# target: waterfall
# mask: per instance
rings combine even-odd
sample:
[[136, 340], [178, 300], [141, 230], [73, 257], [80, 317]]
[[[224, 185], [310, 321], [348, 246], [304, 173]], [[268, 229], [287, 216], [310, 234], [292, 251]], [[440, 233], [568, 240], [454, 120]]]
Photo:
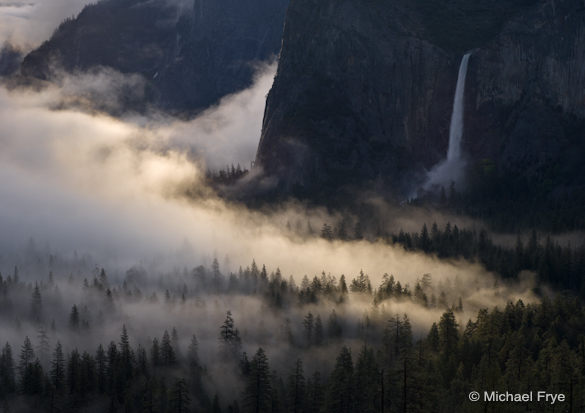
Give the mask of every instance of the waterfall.
[[465, 85], [468, 63], [471, 53], [467, 53], [463, 57], [460, 64], [453, 105], [449, 134], [449, 143], [447, 157], [447, 162], [459, 161], [461, 157], [461, 142], [463, 133], [464, 117], [464, 99]]
[[[461, 144], [463, 135], [464, 119], [464, 100], [465, 84], [469, 59], [471, 55], [471, 52], [464, 55], [460, 63], [452, 110], [447, 157], [428, 172], [426, 181], [421, 188], [425, 191], [435, 190], [441, 187], [447, 187], [453, 183], [457, 183], [460, 179], [466, 163], [462, 157]], [[409, 198], [414, 198], [417, 196], [412, 196]]]

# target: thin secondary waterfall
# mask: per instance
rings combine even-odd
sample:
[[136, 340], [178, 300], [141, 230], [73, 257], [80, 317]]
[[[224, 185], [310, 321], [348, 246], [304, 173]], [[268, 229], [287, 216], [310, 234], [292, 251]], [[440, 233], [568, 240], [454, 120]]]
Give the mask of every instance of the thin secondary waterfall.
[[451, 119], [449, 135], [449, 143], [447, 157], [447, 162], [458, 161], [461, 157], [461, 142], [463, 134], [464, 118], [464, 99], [465, 85], [468, 63], [471, 53], [467, 53], [463, 57], [460, 64], [453, 105], [453, 109]]

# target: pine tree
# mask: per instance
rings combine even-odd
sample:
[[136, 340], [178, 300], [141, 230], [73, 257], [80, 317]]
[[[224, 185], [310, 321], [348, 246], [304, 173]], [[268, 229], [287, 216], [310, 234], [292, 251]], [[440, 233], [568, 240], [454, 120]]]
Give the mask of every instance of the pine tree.
[[306, 413], [321, 413], [323, 409], [325, 398], [324, 390], [321, 381], [321, 375], [317, 370], [313, 375], [307, 382], [307, 392]]
[[459, 338], [458, 327], [452, 310], [449, 310], [443, 314], [438, 325], [439, 333], [439, 342], [441, 366], [440, 367], [443, 378], [447, 383], [454, 378], [457, 371], [458, 344]]
[[107, 366], [106, 371], [107, 389], [110, 393], [114, 393], [116, 391], [117, 381], [118, 361], [119, 359], [118, 350], [115, 342], [111, 341], [108, 346], [107, 353]]
[[82, 398], [87, 398], [87, 396], [95, 391], [96, 385], [96, 366], [95, 361], [88, 352], [84, 351], [81, 357], [80, 370], [80, 380], [79, 387], [80, 393]]
[[350, 349], [344, 346], [337, 358], [335, 367], [330, 378], [326, 401], [327, 411], [339, 413], [350, 413], [354, 412], [354, 388], [355, 390], [354, 379], [353, 364]]
[[171, 342], [175, 351], [176, 359], [180, 361], [182, 359], [182, 355], [180, 349], [179, 337], [177, 329], [173, 326], [171, 333]]
[[221, 350], [224, 356], [233, 357], [237, 357], [240, 351], [241, 345], [241, 341], [238, 330], [235, 328], [235, 324], [232, 315], [231, 311], [227, 311], [226, 318], [223, 323], [220, 327], [220, 340], [222, 344]]
[[341, 274], [341, 276], [339, 279], [339, 291], [343, 297], [344, 296], [347, 295], [349, 292], [347, 288], [347, 285], [345, 281], [345, 275]]
[[200, 395], [203, 391], [202, 378], [202, 368], [199, 357], [198, 352], [198, 341], [195, 335], [193, 335], [188, 350], [187, 356], [189, 373], [190, 377], [191, 385], [196, 395]]
[[300, 413], [304, 411], [305, 403], [305, 381], [301, 359], [297, 359], [292, 373], [290, 374], [288, 382], [288, 399], [289, 411], [292, 413]]
[[245, 390], [244, 399], [246, 411], [255, 413], [268, 412], [271, 405], [271, 389], [270, 370], [267, 357], [263, 349], [259, 348], [251, 362], [251, 366]]
[[191, 400], [188, 393], [186, 381], [182, 379], [176, 379], [173, 387], [171, 391], [170, 405], [172, 413], [181, 413], [189, 411], [189, 407]]
[[35, 283], [35, 286], [33, 290], [31, 302], [31, 315], [32, 319], [38, 323], [40, 323], [42, 318], [42, 299], [38, 283]]
[[127, 326], [123, 325], [119, 346], [119, 352], [122, 371], [123, 377], [127, 380], [131, 380], [133, 373], [134, 366], [135, 360], [134, 355], [129, 343], [129, 339], [126, 327]]
[[234, 337], [235, 332], [234, 323], [231, 311], [228, 310], [226, 314], [226, 318], [224, 322], [220, 328], [220, 339], [227, 343], [232, 341]]
[[314, 323], [314, 317], [313, 315], [310, 311], [305, 317], [303, 321], [303, 325], [305, 330], [305, 336], [307, 344], [307, 345], [311, 345], [313, 343]]
[[28, 336], [26, 336], [21, 350], [18, 367], [18, 371], [20, 375], [22, 384], [22, 378], [24, 377], [25, 371], [29, 365], [33, 362], [34, 358], [34, 351], [30, 340]]
[[69, 319], [69, 325], [72, 330], [76, 331], [79, 329], [80, 323], [80, 318], [78, 309], [76, 305], [73, 305], [71, 311]]
[[65, 360], [63, 352], [61, 343], [57, 342], [51, 363], [50, 375], [51, 381], [54, 387], [57, 392], [62, 392], [65, 387]]
[[438, 327], [436, 323], [433, 323], [430, 330], [426, 340], [428, 344], [428, 345], [432, 351], [437, 352], [439, 351], [439, 342], [440, 344], [439, 332]]
[[458, 340], [458, 326], [456, 322], [455, 317], [452, 310], [447, 310], [442, 316], [440, 320], [438, 328], [439, 328], [440, 349], [444, 352], [452, 352], [456, 347]]
[[191, 340], [188, 350], [187, 354], [188, 360], [191, 366], [197, 366], [197, 369], [200, 365], [200, 361], [198, 353], [198, 346], [199, 346], [197, 338], [195, 334], [193, 334]]
[[154, 412], [167, 412], [168, 407], [168, 393], [167, 386], [164, 380], [161, 381], [156, 392], [155, 405]]
[[176, 362], [176, 354], [173, 348], [169, 334], [167, 330], [165, 330], [161, 342], [161, 349], [160, 347], [161, 361], [163, 366], [173, 366]]
[[420, 238], [420, 249], [421, 249], [426, 252], [429, 252], [431, 248], [431, 241], [426, 223], [425, 222], [421, 231]]
[[329, 317], [327, 327], [327, 331], [329, 338], [337, 339], [342, 337], [343, 331], [343, 330], [336, 313], [334, 308]]
[[138, 376], [149, 377], [149, 371], [148, 358], [146, 350], [143, 346], [139, 344], [136, 353], [136, 373]]
[[38, 340], [38, 344], [37, 351], [42, 365], [47, 365], [50, 353], [50, 345], [49, 338], [45, 329], [42, 325], [38, 330], [37, 338]]
[[314, 337], [314, 344], [318, 346], [322, 345], [323, 344], [324, 336], [323, 327], [321, 319], [319, 315], [318, 314], [315, 320]]
[[251, 370], [251, 364], [246, 352], [243, 352], [239, 362], [239, 365], [241, 373], [245, 378], [249, 377]]
[[364, 272], [360, 269], [360, 274], [357, 278], [353, 279], [350, 285], [350, 291], [358, 293], [364, 293], [371, 294], [372, 290], [371, 283], [368, 275], [364, 274]]
[[157, 338], [154, 338], [152, 343], [151, 350], [151, 360], [153, 367], [157, 367], [157, 366], [161, 365], [161, 358], [160, 347], [159, 342]]
[[81, 393], [81, 387], [80, 389], [81, 379], [81, 358], [79, 353], [77, 349], [73, 349], [70, 353], [67, 364], [66, 375], [67, 383], [70, 393]]
[[14, 363], [11, 346], [7, 342], [2, 350], [2, 352], [0, 355], [0, 399], [4, 396], [8, 394], [13, 393], [16, 389], [16, 383], [15, 376]]
[[107, 384], [107, 359], [105, 351], [102, 345], [100, 344], [97, 349], [96, 354], [96, 368], [97, 388], [99, 393], [101, 394], [105, 393]]
[[142, 388], [142, 413], [155, 413], [155, 401], [153, 384], [153, 380], [146, 380]]
[[364, 345], [361, 350], [356, 363], [355, 376], [355, 382], [356, 386], [355, 393], [356, 411], [367, 413], [374, 413], [378, 411], [381, 391], [380, 384], [380, 373], [373, 349]]
[[42, 390], [43, 380], [43, 370], [41, 365], [38, 359], [37, 359], [27, 364], [22, 377], [21, 378], [21, 392], [26, 395], [36, 395], [40, 394]]
[[220, 291], [221, 287], [222, 287], [223, 277], [220, 271], [220, 267], [217, 258], [214, 258], [212, 265], [212, 279], [213, 287], [216, 291]]

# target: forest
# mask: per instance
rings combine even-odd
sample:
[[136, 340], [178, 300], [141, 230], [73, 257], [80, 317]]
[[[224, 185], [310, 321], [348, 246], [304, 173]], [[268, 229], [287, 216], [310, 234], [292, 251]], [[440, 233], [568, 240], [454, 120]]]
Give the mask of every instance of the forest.
[[[18, 268], [0, 279], [0, 318], [7, 328], [0, 358], [0, 405], [4, 412], [35, 411], [60, 412], [96, 411], [131, 412], [314, 412], [581, 411], [585, 406], [582, 389], [585, 384], [585, 310], [579, 298], [569, 294], [542, 295], [532, 304], [520, 299], [492, 309], [480, 308], [447, 283], [436, 282], [430, 274], [422, 274], [413, 286], [385, 273], [377, 286], [363, 271], [353, 277], [322, 274], [304, 278], [298, 287], [292, 276], [286, 279], [278, 268], [270, 271], [254, 262], [236, 272], [222, 273], [217, 258], [210, 265], [174, 271], [156, 278], [143, 268], [133, 267], [124, 273], [108, 276], [105, 270], [90, 265], [86, 256], [73, 259], [52, 256], [41, 259], [49, 264], [49, 275], [35, 281]], [[466, 396], [472, 389], [522, 393], [535, 389], [565, 394], [566, 401], [552, 405], [540, 403], [515, 404], [471, 403]], [[419, 248], [424, 230], [408, 248]], [[424, 310], [425, 323], [410, 320]], [[446, 234], [432, 229], [430, 238]], [[406, 233], [395, 240], [405, 245]], [[444, 255], [440, 246], [427, 248]], [[137, 312], [145, 312], [145, 319], [136, 316]], [[164, 315], [156, 321], [155, 313]]]
[[[583, 0], [366, 0], [10, 0], [0, 4], [0, 413], [446, 413], [585, 412], [585, 105], [585, 17]], [[523, 395], [541, 392], [556, 396], [553, 400], [487, 401], [485, 394]]]
[[562, 291], [569, 291], [584, 297], [585, 291], [582, 275], [585, 271], [585, 246], [578, 242], [573, 244], [569, 241], [559, 242], [549, 234], [543, 235], [534, 230], [523, 236], [518, 234], [513, 246], [494, 242], [489, 232], [483, 227], [471, 229], [461, 228], [448, 222], [441, 229], [435, 221], [429, 228], [425, 222], [419, 232], [409, 232], [400, 230], [396, 233], [379, 230], [365, 236], [359, 220], [352, 229], [344, 220], [333, 226], [324, 222], [320, 232], [321, 237], [328, 240], [359, 240], [365, 237], [382, 240], [387, 243], [400, 246], [409, 251], [419, 251], [442, 259], [461, 258], [481, 263], [487, 270], [495, 272], [505, 278], [515, 278], [523, 271], [535, 272], [541, 285], [545, 284]]

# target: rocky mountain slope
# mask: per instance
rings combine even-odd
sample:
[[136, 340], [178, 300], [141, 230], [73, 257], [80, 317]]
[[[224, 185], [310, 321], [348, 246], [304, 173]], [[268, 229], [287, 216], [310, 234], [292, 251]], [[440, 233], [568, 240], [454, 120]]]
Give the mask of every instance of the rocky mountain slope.
[[292, 0], [288, 11], [278, 73], [268, 98], [257, 162], [268, 174], [278, 177], [280, 189], [307, 194], [337, 189], [348, 184], [386, 188], [402, 197], [424, 179], [426, 171], [446, 156], [451, 109], [459, 63], [464, 51], [475, 50], [470, 60], [467, 84], [463, 148], [469, 163], [468, 177], [475, 184], [497, 186], [512, 176], [517, 184], [555, 198], [564, 188], [570, 193], [583, 191], [585, 176], [582, 159], [585, 154], [585, 3], [581, 0], [457, 1], [437, 0]]
[[175, 113], [194, 112], [217, 102], [220, 98], [250, 85], [254, 71], [254, 62], [263, 61], [278, 53], [280, 49], [283, 23], [288, 0], [104, 0], [86, 7], [75, 19], [68, 19], [58, 28], [50, 39], [24, 59], [21, 69], [22, 75], [49, 80], [59, 68], [68, 72], [83, 71], [100, 66], [110, 67], [123, 73], [136, 73], [144, 76], [147, 82], [146, 103]]

